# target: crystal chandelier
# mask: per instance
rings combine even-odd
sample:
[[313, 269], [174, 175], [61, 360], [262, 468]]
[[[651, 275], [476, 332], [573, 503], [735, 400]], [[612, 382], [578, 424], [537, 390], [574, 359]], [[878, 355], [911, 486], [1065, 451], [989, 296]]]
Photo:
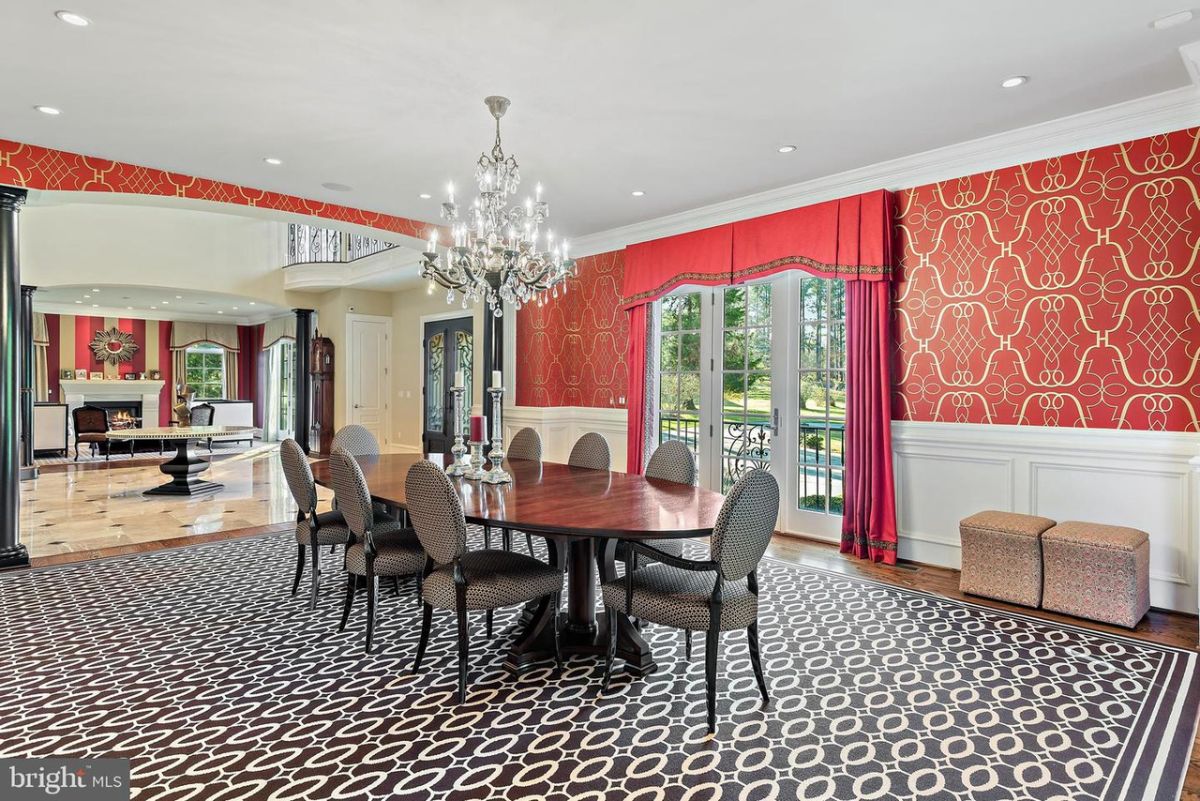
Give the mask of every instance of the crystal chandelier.
[[500, 121], [511, 102], [505, 97], [489, 96], [484, 101], [496, 122], [496, 139], [490, 153], [482, 153], [476, 165], [475, 176], [480, 192], [463, 214], [455, 201], [453, 184], [448, 187], [448, 200], [442, 204], [442, 218], [450, 224], [452, 243], [439, 255], [437, 230], [432, 233], [419, 272], [428, 281], [430, 294], [437, 285], [447, 290], [447, 303], [453, 303], [458, 295], [464, 307], [484, 299], [496, 317], [501, 317], [503, 301], [517, 308], [534, 300], [543, 304], [547, 293], [556, 298], [560, 287], [565, 295], [567, 279], [576, 273], [574, 260], [569, 258], [567, 241], [555, 242], [552, 230], [541, 231], [549, 215], [549, 204], [543, 200], [540, 183], [534, 196], [509, 208], [509, 197], [516, 194], [521, 178], [515, 156], [506, 156], [501, 146]]

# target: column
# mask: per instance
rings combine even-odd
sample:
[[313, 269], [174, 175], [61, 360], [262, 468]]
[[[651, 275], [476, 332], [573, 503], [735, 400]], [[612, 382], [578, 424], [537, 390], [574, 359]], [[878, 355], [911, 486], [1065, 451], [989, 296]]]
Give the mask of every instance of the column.
[[295, 367], [294, 373], [295, 389], [295, 410], [294, 433], [296, 441], [305, 454], [310, 452], [309, 438], [311, 425], [312, 381], [310, 369], [313, 309], [293, 309], [296, 316]]
[[34, 398], [34, 354], [33, 331], [33, 298], [36, 287], [21, 285], [21, 343], [19, 351], [21, 384], [20, 389], [20, 413], [21, 417], [20, 448], [21, 480], [37, 478], [38, 472], [34, 459], [33, 424]]
[[0, 380], [0, 568], [25, 567], [29, 565], [28, 551], [19, 541], [19, 490], [20, 472], [19, 429], [20, 423], [18, 382], [10, 379], [20, 376], [21, 310], [18, 234], [18, 212], [26, 197], [26, 190], [0, 186], [0, 375], [10, 380]]

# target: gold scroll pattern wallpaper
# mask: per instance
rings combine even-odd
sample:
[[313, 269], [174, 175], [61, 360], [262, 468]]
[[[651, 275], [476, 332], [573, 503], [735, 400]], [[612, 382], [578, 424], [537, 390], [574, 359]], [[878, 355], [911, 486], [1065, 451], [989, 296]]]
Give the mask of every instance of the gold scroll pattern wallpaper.
[[905, 420], [1200, 432], [1200, 267], [1196, 259], [1200, 245], [1200, 129], [1187, 130], [900, 191], [897, 233], [902, 254], [901, 277], [895, 289], [894, 417]]

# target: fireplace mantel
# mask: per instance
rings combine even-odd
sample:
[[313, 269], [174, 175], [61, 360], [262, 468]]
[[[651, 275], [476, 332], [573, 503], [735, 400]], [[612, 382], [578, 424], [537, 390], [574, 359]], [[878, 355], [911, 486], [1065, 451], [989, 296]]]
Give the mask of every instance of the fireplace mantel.
[[143, 420], [152, 421], [147, 425], [159, 425], [160, 393], [166, 382], [162, 380], [88, 380], [64, 379], [59, 382], [62, 401], [67, 404], [69, 415], [77, 408], [91, 401], [117, 401], [124, 400], [141, 402]]

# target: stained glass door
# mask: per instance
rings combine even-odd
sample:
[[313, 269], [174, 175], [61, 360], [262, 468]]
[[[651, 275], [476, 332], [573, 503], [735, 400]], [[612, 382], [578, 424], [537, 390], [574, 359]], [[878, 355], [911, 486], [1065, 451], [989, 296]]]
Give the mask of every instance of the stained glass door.
[[423, 366], [423, 446], [426, 453], [448, 453], [454, 439], [453, 398], [451, 391], [457, 372], [462, 371], [466, 390], [463, 403], [464, 415], [468, 414], [473, 398], [473, 320], [469, 317], [427, 322], [424, 329]]

